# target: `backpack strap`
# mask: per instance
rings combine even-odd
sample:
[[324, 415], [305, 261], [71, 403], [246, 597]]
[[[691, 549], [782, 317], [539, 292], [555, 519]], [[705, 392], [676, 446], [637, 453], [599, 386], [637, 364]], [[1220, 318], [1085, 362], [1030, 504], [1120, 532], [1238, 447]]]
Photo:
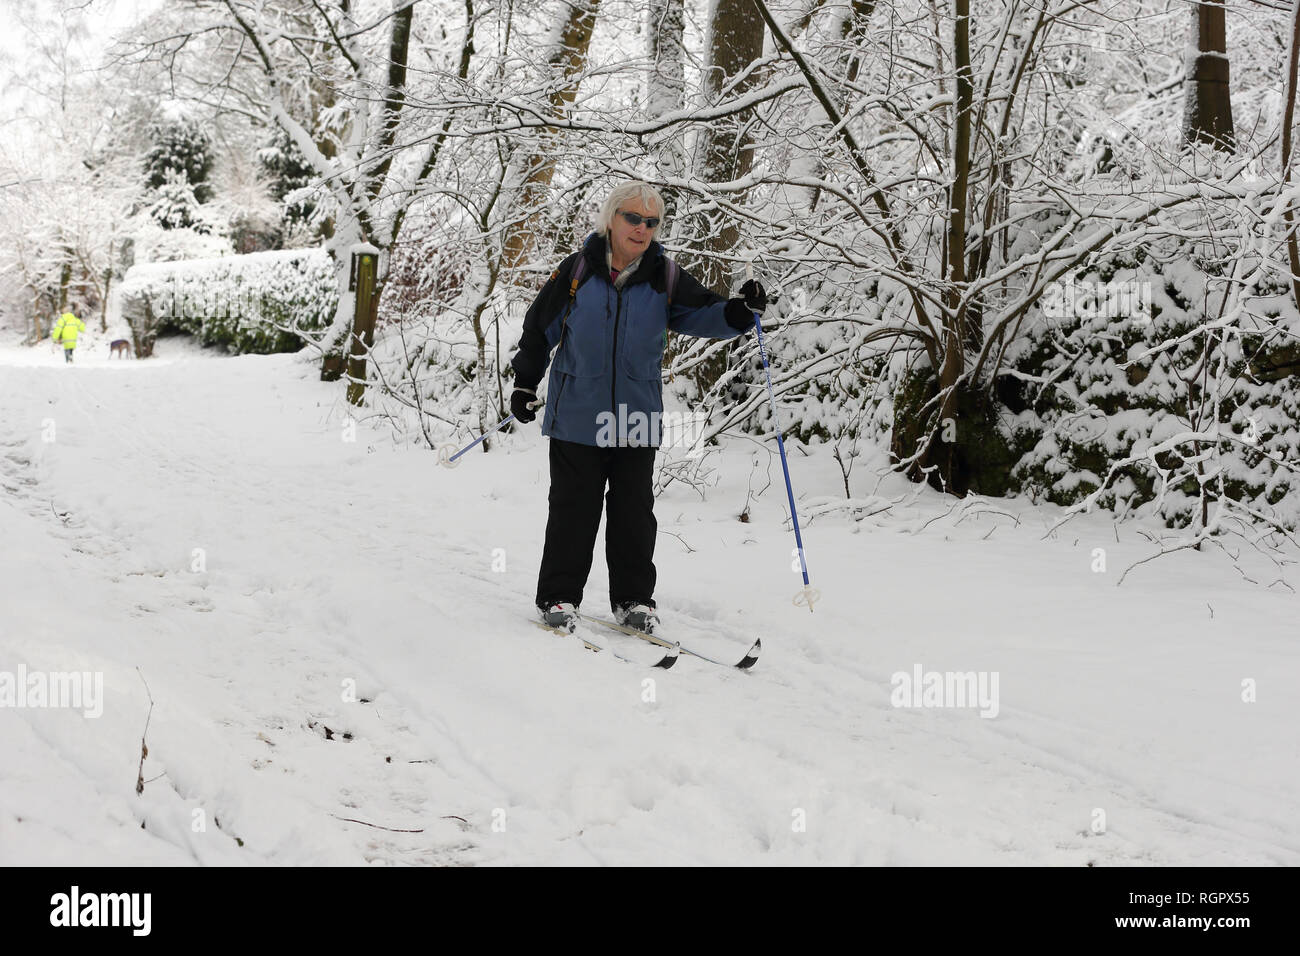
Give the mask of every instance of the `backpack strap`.
[[574, 268], [571, 279], [570, 286], [569, 297], [571, 301], [576, 299], [576, 293], [585, 272], [586, 264], [585, 254], [581, 254]]
[[556, 347], [557, 351], [563, 345], [567, 324], [568, 315], [576, 305], [576, 294], [586, 269], [586, 261], [585, 252], [580, 252], [579, 257], [574, 267], [571, 277], [569, 293], [569, 301], [561, 316], [561, 333]]
[[665, 255], [665, 284], [668, 308], [671, 310], [672, 301], [680, 270], [678, 264], [672, 259]]

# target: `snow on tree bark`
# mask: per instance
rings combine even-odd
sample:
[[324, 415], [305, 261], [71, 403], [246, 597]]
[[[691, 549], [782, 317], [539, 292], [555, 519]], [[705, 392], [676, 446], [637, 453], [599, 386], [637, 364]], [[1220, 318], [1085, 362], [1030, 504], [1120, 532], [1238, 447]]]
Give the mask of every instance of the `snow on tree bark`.
[[1230, 64], [1226, 49], [1226, 29], [1224, 0], [1197, 0], [1193, 7], [1185, 78], [1186, 93], [1183, 123], [1183, 137], [1186, 142], [1205, 142], [1222, 149], [1234, 149], [1235, 141], [1230, 93]]
[[[684, 0], [650, 0], [647, 12], [647, 53], [651, 64], [647, 76], [646, 114], [650, 117], [661, 117], [682, 109], [686, 101], [685, 67], [686, 53], [684, 35], [685, 16]], [[683, 131], [679, 128], [672, 128], [655, 137], [654, 152], [658, 172], [664, 179], [679, 179], [685, 175], [689, 164]], [[676, 206], [670, 189], [664, 196], [670, 212], [676, 213]]]

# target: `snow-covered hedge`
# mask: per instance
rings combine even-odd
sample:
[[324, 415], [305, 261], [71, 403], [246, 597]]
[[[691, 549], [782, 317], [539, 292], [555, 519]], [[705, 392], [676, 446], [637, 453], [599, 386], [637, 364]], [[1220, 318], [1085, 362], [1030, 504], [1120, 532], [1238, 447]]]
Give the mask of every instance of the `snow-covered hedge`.
[[195, 335], [205, 344], [222, 344], [236, 353], [269, 353], [295, 350], [303, 344], [298, 332], [325, 329], [335, 313], [338, 298], [332, 262], [324, 249], [315, 248], [137, 265], [128, 271], [118, 291], [121, 315], [131, 326], [142, 354], [148, 355], [158, 331], [170, 325]]
[[1275, 269], [1251, 269], [1238, 314], [1222, 314], [1224, 287], [1232, 288], [1231, 263], [1199, 260], [1189, 255], [1165, 255], [1162, 262], [1142, 250], [1102, 263], [1076, 278], [1075, 290], [1108, 291], [1104, 295], [1066, 294], [1076, 308], [1048, 308], [1021, 343], [1013, 366], [1022, 400], [1004, 425], [1016, 448], [1028, 448], [1013, 473], [1019, 489], [1065, 505], [1080, 501], [1106, 484], [1096, 503], [1124, 512], [1155, 513], [1176, 527], [1196, 523], [1220, 495], [1238, 507], [1292, 528], [1300, 526], [1300, 347], [1300, 324], [1287, 287]]
[[[991, 393], [995, 398], [988, 422], [966, 422], [982, 436], [972, 452], [987, 476], [1006, 475], [988, 494], [1019, 494], [1068, 506], [1087, 501], [1120, 513], [1153, 517], [1179, 529], [1213, 523], [1220, 501], [1236, 517], [1300, 529], [1300, 320], [1286, 280], [1285, 261], [1199, 256], [1178, 240], [1167, 240], [1094, 261], [1032, 308]], [[867, 362], [868, 372], [880, 377], [864, 432], [899, 455], [909, 455], [934, 418], [898, 439], [896, 409], [918, 409], [930, 394], [916, 392], [934, 376], [923, 353], [899, 349], [882, 362]]]

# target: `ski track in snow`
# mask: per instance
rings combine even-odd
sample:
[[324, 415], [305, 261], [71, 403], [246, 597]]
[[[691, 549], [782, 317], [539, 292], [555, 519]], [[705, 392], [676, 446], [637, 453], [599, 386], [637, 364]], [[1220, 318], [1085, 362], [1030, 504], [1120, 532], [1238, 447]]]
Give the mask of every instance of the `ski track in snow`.
[[[587, 651], [527, 624], [545, 520], [546, 447], [533, 428], [444, 469], [431, 451], [394, 446], [382, 427], [363, 422], [345, 442], [340, 388], [316, 382], [314, 366], [294, 356], [216, 358], [168, 338], [154, 361], [56, 365], [29, 350], [0, 349], [0, 523], [7, 541], [0, 669], [103, 671], [103, 717], [52, 708], [0, 709], [0, 864], [804, 864], [1297, 865], [1300, 853], [1291, 818], [1298, 799], [1293, 594], [1242, 583], [1220, 555], [1172, 555], [1114, 588], [1121, 568], [1147, 553], [1143, 539], [1091, 515], [1042, 540], [1052, 514], [1017, 501], [998, 505], [1023, 521], [941, 518], [953, 502], [925, 493], [865, 522], [824, 514], [804, 527], [810, 573], [824, 596], [813, 614], [790, 603], [797, 586], [780, 475], [738, 523], [756, 445], [740, 441], [717, 456], [722, 479], [705, 500], [676, 482], [660, 497], [659, 602], [670, 634], [736, 660], [757, 634], [765, 644], [757, 668], [747, 674], [684, 657], [667, 673]], [[897, 708], [891, 702], [891, 674], [924, 669], [999, 672], [1000, 714], [983, 720], [974, 709]], [[824, 452], [790, 463], [799, 496], [842, 494], [839, 470]], [[606, 615], [603, 545], [599, 542], [583, 610]], [[1109, 549], [1109, 575], [1090, 573], [1093, 547]], [[1241, 702], [1242, 679], [1259, 681], [1259, 702]], [[134, 793], [145, 734], [144, 794]]]

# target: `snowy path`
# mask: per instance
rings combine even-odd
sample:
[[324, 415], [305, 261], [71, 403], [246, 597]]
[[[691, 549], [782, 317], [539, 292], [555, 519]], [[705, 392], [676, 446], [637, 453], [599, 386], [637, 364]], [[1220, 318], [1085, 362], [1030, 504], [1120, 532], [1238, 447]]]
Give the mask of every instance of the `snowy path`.
[[[105, 706], [97, 720], [66, 709], [0, 709], [0, 863], [621, 864], [656, 863], [1001, 864], [1300, 864], [1294, 814], [1300, 795], [1295, 594], [1244, 583], [1219, 555], [1177, 554], [1138, 571], [1119, 589], [1114, 578], [1149, 545], [1128, 527], [1117, 536], [1105, 518], [1077, 520], [1044, 541], [1049, 512], [1013, 501], [1004, 516], [943, 517], [953, 503], [927, 494], [875, 519], [817, 518], [805, 531], [810, 571], [824, 598], [813, 615], [796, 607], [779, 464], [752, 442], [739, 441], [715, 459], [722, 481], [706, 497], [674, 484], [660, 498], [659, 599], [668, 624], [689, 614], [736, 638], [764, 621], [764, 659], [747, 675], [684, 659], [669, 673], [629, 665], [548, 636], [527, 623], [545, 519], [546, 447], [533, 430], [452, 470], [364, 425], [346, 442], [338, 389], [292, 356], [211, 358], [189, 350], [147, 362], [58, 365], [0, 349], [0, 588], [0, 671], [103, 671]], [[891, 675], [923, 669], [998, 673], [997, 717], [969, 708], [895, 708]], [[825, 453], [791, 462], [801, 496], [843, 497], [839, 470]], [[149, 698], [153, 696], [143, 797], [133, 792]], [[583, 609], [604, 614], [601, 548]], [[755, 459], [765, 491], [739, 523]], [[1108, 572], [1092, 573], [1096, 547], [1107, 548]], [[1245, 679], [1257, 681], [1258, 702], [1241, 701]], [[855, 471], [855, 497], [875, 486]]]

